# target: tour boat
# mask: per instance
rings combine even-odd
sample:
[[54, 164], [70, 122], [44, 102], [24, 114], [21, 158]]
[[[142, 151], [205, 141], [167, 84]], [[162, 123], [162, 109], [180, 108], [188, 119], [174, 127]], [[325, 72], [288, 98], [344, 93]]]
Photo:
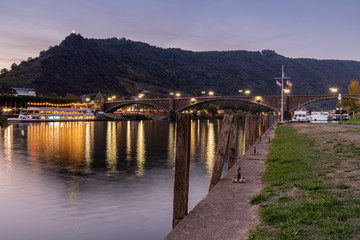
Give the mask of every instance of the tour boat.
[[298, 110], [294, 112], [294, 115], [292, 119], [293, 122], [309, 122], [310, 120], [310, 116], [308, 111], [304, 110]]
[[94, 120], [95, 117], [93, 112], [88, 108], [62, 108], [40, 107], [30, 107], [25, 110], [22, 110], [17, 118], [8, 118], [8, 122], [27, 122], [48, 121], [81, 121]]

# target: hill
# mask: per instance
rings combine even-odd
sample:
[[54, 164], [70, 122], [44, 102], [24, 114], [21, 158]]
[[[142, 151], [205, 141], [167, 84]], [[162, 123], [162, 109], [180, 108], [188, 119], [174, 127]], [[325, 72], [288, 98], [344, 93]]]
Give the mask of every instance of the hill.
[[269, 94], [279, 94], [280, 90], [276, 85], [273, 77], [281, 77], [281, 65], [285, 66], [286, 75], [292, 77], [293, 88], [292, 94], [329, 94], [329, 87], [337, 86], [343, 93], [347, 92], [347, 87], [352, 79], [360, 79], [360, 62], [335, 60], [295, 59], [282, 56], [270, 50], [264, 50], [260, 52], [238, 51], [221, 51], [195, 52], [178, 49], [164, 49], [140, 42], [135, 42], [124, 38], [96, 39], [88, 39], [78, 34], [70, 34], [60, 44], [40, 53], [39, 57], [25, 61], [0, 75], [0, 82], [19, 87], [34, 87], [40, 94], [55, 93], [61, 96], [71, 93], [78, 95], [100, 91], [108, 94], [134, 95], [145, 90], [160, 94], [168, 95], [169, 91], [179, 91], [186, 95], [201, 95], [201, 91], [214, 90], [217, 95], [237, 95], [239, 89], [250, 89], [254, 95]]

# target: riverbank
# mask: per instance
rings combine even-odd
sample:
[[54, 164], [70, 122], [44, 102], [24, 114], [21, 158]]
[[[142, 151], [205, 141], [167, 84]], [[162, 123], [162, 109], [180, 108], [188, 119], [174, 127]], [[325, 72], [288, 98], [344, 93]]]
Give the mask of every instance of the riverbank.
[[[199, 202], [191, 212], [166, 236], [165, 240], [186, 239], [224, 239], [231, 240], [246, 239], [248, 236], [248, 232], [251, 227], [258, 223], [259, 219], [257, 214], [258, 206], [252, 205], [249, 202], [250, 197], [263, 188], [261, 177], [265, 169], [264, 162], [270, 145], [269, 138], [274, 139], [275, 131], [270, 129], [263, 137], [261, 141], [253, 145], [251, 149], [242, 156], [235, 165], [208, 194], [203, 200]], [[247, 179], [246, 183], [232, 183], [232, 179], [236, 174], [237, 167], [241, 167], [242, 177]], [[256, 154], [254, 154], [254, 147], [256, 147]]]
[[266, 185], [261, 192], [253, 196], [251, 200], [254, 205], [260, 207], [261, 223], [252, 230], [249, 239], [358, 239], [360, 235], [360, 147], [359, 141], [360, 129], [335, 125], [331, 126], [296, 124], [278, 126], [276, 136], [271, 146], [267, 161], [267, 166], [263, 179]]

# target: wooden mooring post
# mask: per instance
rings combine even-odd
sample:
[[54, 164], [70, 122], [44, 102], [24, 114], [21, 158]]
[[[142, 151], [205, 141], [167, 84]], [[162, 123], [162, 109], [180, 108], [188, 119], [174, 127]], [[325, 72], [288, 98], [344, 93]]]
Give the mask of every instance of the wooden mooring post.
[[218, 143], [217, 150], [215, 157], [215, 161], [214, 165], [211, 179], [209, 189], [209, 191], [220, 181], [225, 157], [228, 144], [230, 131], [233, 118], [233, 115], [229, 115], [227, 113], [224, 117], [223, 124], [221, 129]]
[[[173, 211], [173, 229], [188, 213], [189, 178], [190, 152], [191, 119], [190, 114], [178, 114], [176, 120], [176, 146], [175, 167], [174, 188]], [[223, 121], [218, 142], [215, 158], [212, 176], [210, 182], [209, 191], [220, 181], [222, 172], [227, 149], [229, 143], [229, 148], [228, 171], [235, 163], [235, 158], [237, 142], [237, 134], [239, 118], [239, 115], [230, 115], [226, 114]], [[269, 117], [265, 119], [263, 116], [246, 115], [245, 122], [245, 150], [247, 151], [256, 141], [264, 133], [270, 132], [273, 127], [269, 121]], [[256, 146], [254, 146], [254, 156], [256, 153]], [[267, 128], [271, 126], [271, 130]]]
[[233, 118], [230, 131], [229, 147], [228, 156], [228, 166], [227, 170], [229, 171], [233, 166], [235, 163], [236, 150], [237, 144], [238, 126], [239, 121], [240, 117], [237, 113], [233, 117]]
[[189, 181], [190, 143], [190, 139], [191, 121], [190, 114], [178, 114], [176, 120], [176, 146], [175, 167], [174, 188], [173, 211], [173, 228], [188, 214], [188, 203]]

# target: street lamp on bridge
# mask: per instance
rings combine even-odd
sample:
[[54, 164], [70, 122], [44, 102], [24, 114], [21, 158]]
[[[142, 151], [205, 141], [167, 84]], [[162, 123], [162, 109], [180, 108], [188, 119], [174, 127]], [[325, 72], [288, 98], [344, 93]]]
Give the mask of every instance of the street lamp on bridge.
[[336, 94], [338, 92], [338, 88], [332, 87], [328, 89], [330, 90], [330, 92], [334, 94]]
[[212, 95], [213, 97], [214, 93], [213, 91], [209, 91], [208, 95], [209, 94], [211, 97]]
[[252, 92], [250, 90], [245, 90], [244, 92], [247, 96]]

